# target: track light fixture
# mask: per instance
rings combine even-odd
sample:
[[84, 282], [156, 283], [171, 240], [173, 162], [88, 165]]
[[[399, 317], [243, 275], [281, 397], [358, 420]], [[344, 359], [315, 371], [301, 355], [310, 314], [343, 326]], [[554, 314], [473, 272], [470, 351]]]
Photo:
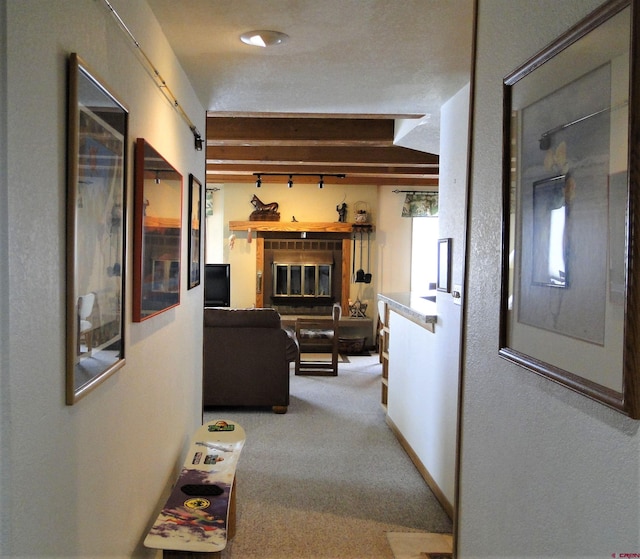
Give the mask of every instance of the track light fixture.
[[262, 176], [284, 176], [288, 177], [287, 185], [288, 189], [293, 187], [293, 178], [305, 176], [308, 177], [318, 177], [318, 188], [324, 188], [324, 181], [325, 177], [333, 177], [342, 179], [346, 178], [346, 174], [327, 174], [305, 173], [297, 173], [293, 174], [285, 173], [253, 173], [253, 175], [257, 177], [256, 182], [256, 187], [260, 188], [262, 184]]

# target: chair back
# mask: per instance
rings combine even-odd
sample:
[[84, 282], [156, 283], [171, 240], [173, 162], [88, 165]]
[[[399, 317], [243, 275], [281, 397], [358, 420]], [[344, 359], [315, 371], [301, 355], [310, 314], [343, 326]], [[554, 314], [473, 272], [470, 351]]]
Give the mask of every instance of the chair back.
[[80, 320], [85, 320], [91, 315], [93, 308], [95, 300], [95, 293], [92, 292], [85, 295], [79, 297], [78, 306], [78, 313]]

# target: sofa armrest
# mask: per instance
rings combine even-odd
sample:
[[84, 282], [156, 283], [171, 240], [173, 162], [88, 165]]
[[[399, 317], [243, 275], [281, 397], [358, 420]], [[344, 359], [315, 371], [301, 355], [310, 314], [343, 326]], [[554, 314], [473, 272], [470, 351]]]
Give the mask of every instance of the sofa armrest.
[[292, 362], [296, 361], [300, 351], [299, 344], [294, 331], [289, 328], [283, 328], [283, 331], [287, 337], [286, 342], [286, 357], [288, 362]]

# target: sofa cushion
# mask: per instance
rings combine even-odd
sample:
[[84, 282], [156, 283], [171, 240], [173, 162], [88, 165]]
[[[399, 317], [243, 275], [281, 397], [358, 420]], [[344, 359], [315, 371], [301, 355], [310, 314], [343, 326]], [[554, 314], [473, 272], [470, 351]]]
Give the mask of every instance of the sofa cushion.
[[204, 327], [211, 327], [238, 328], [242, 327], [263, 328], [280, 328], [281, 324], [281, 319], [279, 313], [274, 309], [268, 308], [235, 309], [229, 308], [204, 308]]

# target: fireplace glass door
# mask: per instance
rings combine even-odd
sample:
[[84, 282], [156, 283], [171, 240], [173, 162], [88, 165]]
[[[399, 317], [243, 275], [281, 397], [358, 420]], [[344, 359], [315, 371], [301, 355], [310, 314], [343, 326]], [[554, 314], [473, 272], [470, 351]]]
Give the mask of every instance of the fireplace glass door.
[[273, 276], [274, 280], [273, 292], [276, 297], [331, 297], [331, 264], [305, 264], [273, 263], [274, 272]]

